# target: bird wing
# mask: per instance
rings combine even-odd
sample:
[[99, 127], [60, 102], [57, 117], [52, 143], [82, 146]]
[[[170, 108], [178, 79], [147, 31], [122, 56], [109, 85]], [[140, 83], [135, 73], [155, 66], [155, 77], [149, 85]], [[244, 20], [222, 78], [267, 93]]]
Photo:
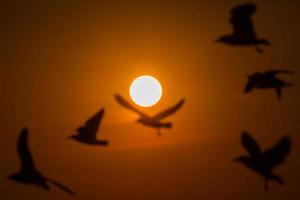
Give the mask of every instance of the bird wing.
[[47, 180], [60, 189], [65, 192], [69, 194], [70, 195], [74, 196], [75, 194], [72, 190], [60, 183], [52, 179], [48, 178], [47, 179]]
[[241, 138], [242, 143], [244, 148], [248, 151], [251, 156], [257, 156], [261, 154], [261, 150], [256, 141], [251, 137], [249, 133], [245, 132], [243, 132]]
[[17, 151], [20, 158], [21, 164], [21, 171], [26, 172], [30, 172], [35, 170], [34, 162], [33, 161], [28, 145], [28, 136], [29, 132], [27, 128], [24, 128], [21, 132], [18, 140], [17, 147]]
[[278, 143], [269, 149], [264, 152], [264, 155], [263, 153], [266, 162], [266, 166], [270, 168], [271, 169], [282, 163], [285, 159], [286, 157], [289, 153], [291, 149], [291, 140], [289, 137], [285, 136], [284, 137], [280, 139]]
[[274, 76], [280, 73], [285, 74], [293, 74], [294, 72], [290, 70], [269, 70], [264, 72], [265, 75]]
[[147, 115], [143, 113], [136, 108], [122, 97], [121, 95], [117, 94], [115, 96], [116, 101], [121, 105], [126, 108], [142, 116], [147, 116]]
[[256, 10], [256, 5], [252, 4], [244, 4], [233, 8], [231, 11], [231, 16], [230, 23], [232, 24], [234, 31], [233, 30], [234, 34], [235, 35], [241, 38], [255, 38], [256, 36], [251, 17], [255, 12]]
[[79, 133], [79, 135], [84, 135], [82, 136], [88, 137], [92, 139], [96, 139], [96, 135], [98, 131], [99, 127], [99, 126], [104, 115], [105, 111], [106, 110], [102, 109], [94, 115], [85, 122], [84, 126], [78, 128], [77, 130]]
[[165, 110], [159, 113], [152, 117], [158, 120], [160, 120], [169, 116], [173, 114], [178, 110], [180, 109], [178, 108], [181, 108], [185, 101], [184, 99], [183, 99], [179, 101], [176, 105]]

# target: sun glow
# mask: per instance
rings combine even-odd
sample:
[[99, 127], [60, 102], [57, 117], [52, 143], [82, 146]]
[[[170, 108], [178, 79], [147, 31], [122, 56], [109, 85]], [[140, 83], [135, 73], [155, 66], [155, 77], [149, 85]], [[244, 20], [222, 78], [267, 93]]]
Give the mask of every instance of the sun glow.
[[131, 99], [138, 105], [144, 107], [149, 107], [155, 105], [160, 99], [162, 95], [162, 88], [159, 81], [155, 78], [151, 76], [147, 75], [143, 75], [136, 78], [131, 84], [129, 92], [130, 92]]

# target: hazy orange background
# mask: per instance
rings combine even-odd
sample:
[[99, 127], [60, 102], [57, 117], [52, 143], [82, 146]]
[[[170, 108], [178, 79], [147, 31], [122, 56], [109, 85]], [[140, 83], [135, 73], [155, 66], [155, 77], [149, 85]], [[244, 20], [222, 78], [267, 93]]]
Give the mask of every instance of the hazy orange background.
[[[7, 175], [20, 169], [15, 147], [20, 129], [24, 126], [30, 127], [30, 146], [37, 165], [45, 175], [61, 181], [75, 190], [79, 199], [241, 199], [300, 199], [300, 165], [300, 122], [299, 65], [300, 1], [252, 1], [258, 3], [258, 11], [254, 18], [258, 35], [270, 39], [272, 46], [261, 55], [256, 53], [254, 48], [234, 48], [212, 43], [217, 37], [231, 31], [228, 12], [231, 7], [246, 1], [123, 1], [89, 1], [42, 1], [1, 3], [0, 94], [1, 111], [0, 122], [0, 191], [1, 199], [70, 199], [54, 187], [50, 193], [4, 180]], [[152, 75], [161, 81], [164, 93], [160, 103], [144, 111], [154, 113], [175, 103], [182, 97], [186, 97], [186, 103], [182, 109], [168, 120], [175, 122], [172, 130], [162, 130], [163, 137], [157, 137], [155, 130], [134, 123], [137, 116], [121, 107], [115, 101], [112, 95], [118, 92], [128, 98], [129, 85], [134, 78], [144, 74]], [[287, 161], [277, 171], [287, 182], [286, 188], [271, 184], [271, 193], [263, 191], [263, 180], [242, 166], [232, 162], [233, 158], [245, 152], [240, 145], [240, 132], [247, 129], [265, 147], [269, 147], [285, 134], [289, 134], [293, 140], [293, 150]], [[295, 70], [297, 74], [282, 76], [295, 86], [285, 90], [281, 102], [277, 101], [274, 91], [255, 91], [247, 95], [242, 94], [247, 74], [272, 68]], [[89, 147], [66, 139], [82, 122], [103, 107], [107, 110], [99, 137], [110, 140], [111, 144], [108, 148]]]

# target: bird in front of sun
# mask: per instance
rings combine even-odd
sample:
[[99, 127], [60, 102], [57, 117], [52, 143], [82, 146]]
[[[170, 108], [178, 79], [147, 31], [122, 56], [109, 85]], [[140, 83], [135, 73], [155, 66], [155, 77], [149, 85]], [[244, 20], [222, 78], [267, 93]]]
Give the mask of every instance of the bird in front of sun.
[[278, 166], [284, 162], [291, 149], [291, 141], [289, 137], [285, 136], [280, 139], [278, 143], [269, 149], [268, 149], [263, 152], [260, 148], [256, 141], [251, 137], [249, 133], [243, 131], [241, 138], [242, 144], [244, 148], [248, 151], [249, 155], [245, 156], [241, 156], [235, 159], [235, 161], [239, 162], [260, 175], [264, 177], [265, 181], [265, 190], [267, 191], [269, 190], [268, 181], [274, 181], [281, 185], [284, 185], [284, 182], [282, 178], [273, 172], [273, 169]]
[[29, 132], [27, 128], [24, 128], [21, 132], [18, 140], [17, 147], [17, 151], [20, 158], [21, 164], [21, 168], [19, 172], [11, 175], [7, 178], [9, 179], [16, 182], [26, 184], [31, 184], [37, 186], [35, 187], [40, 187], [46, 190], [50, 190], [50, 187], [48, 183], [50, 183], [72, 196], [75, 195], [74, 192], [65, 186], [52, 179], [46, 177], [40, 173], [37, 169], [35, 165], [28, 146], [28, 138]]
[[[158, 102], [161, 97], [162, 93], [160, 84], [157, 79], [150, 76], [141, 76], [134, 80], [130, 88], [130, 94], [133, 101], [137, 104], [144, 107], [148, 107], [153, 105]], [[137, 122], [150, 127], [157, 129], [157, 135], [161, 135], [160, 128], [172, 128], [172, 122], [163, 122], [162, 120], [167, 117], [173, 114], [181, 108], [184, 103], [184, 99], [180, 100], [177, 104], [153, 116], [151, 116], [141, 111], [122, 97], [120, 94], [116, 94], [115, 97], [116, 101], [122, 106], [140, 115], [140, 117]]]
[[72, 139], [76, 141], [84, 144], [93, 145], [107, 146], [110, 143], [106, 140], [98, 140], [96, 137], [102, 119], [106, 110], [102, 109], [94, 115], [85, 122], [85, 124], [77, 129], [77, 133], [69, 137]]
[[278, 99], [280, 99], [282, 95], [282, 88], [284, 88], [292, 86], [292, 84], [284, 81], [275, 76], [278, 74], [293, 74], [293, 72], [289, 70], [267, 70], [269, 71], [261, 72], [257, 72], [249, 76], [248, 77], [248, 81], [245, 87], [244, 92], [245, 93], [247, 93], [251, 91], [255, 88], [260, 89], [275, 89], [277, 94]]
[[256, 9], [256, 5], [255, 4], [247, 3], [233, 8], [231, 11], [231, 17], [230, 22], [233, 27], [233, 33], [232, 33], [228, 35], [221, 36], [220, 38], [215, 41], [219, 42], [234, 46], [252, 46], [256, 47], [256, 52], [261, 53], [264, 51], [258, 46], [262, 45], [269, 46], [270, 42], [266, 39], [260, 38], [258, 38], [255, 32], [253, 24], [251, 17], [255, 13]]

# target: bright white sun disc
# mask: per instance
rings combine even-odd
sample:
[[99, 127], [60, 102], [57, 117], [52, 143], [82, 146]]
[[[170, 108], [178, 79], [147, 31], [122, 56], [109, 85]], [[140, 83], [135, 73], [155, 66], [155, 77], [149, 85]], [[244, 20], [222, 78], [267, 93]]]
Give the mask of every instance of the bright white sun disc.
[[137, 77], [131, 84], [130, 89], [130, 95], [132, 100], [138, 105], [144, 107], [148, 107], [153, 105], [157, 103], [160, 99], [162, 95], [162, 88], [159, 81], [153, 77], [146, 75], [145, 75]]

